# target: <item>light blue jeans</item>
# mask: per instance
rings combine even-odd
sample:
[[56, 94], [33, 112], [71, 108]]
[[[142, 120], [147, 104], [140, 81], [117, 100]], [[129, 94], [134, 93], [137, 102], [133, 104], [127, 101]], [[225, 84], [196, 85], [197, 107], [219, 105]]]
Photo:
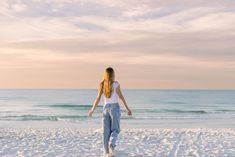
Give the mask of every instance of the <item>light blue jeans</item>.
[[120, 119], [121, 115], [119, 103], [112, 103], [108, 104], [105, 104], [103, 108], [103, 115], [102, 119], [103, 131], [103, 144], [105, 153], [109, 153], [109, 144], [113, 144], [112, 145], [114, 148], [116, 146], [116, 142], [118, 135], [120, 132]]

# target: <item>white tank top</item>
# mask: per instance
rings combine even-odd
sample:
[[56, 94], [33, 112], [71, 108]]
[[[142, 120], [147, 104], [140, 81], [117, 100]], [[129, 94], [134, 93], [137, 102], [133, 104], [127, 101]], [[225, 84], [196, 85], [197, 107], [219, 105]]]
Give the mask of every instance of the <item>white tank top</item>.
[[110, 98], [107, 98], [104, 94], [103, 92], [103, 96], [104, 102], [105, 104], [114, 103], [119, 103], [119, 97], [117, 93], [116, 92], [116, 88], [117, 88], [119, 84], [116, 80], [114, 83], [113, 81], [112, 88], [113, 86], [113, 91]]

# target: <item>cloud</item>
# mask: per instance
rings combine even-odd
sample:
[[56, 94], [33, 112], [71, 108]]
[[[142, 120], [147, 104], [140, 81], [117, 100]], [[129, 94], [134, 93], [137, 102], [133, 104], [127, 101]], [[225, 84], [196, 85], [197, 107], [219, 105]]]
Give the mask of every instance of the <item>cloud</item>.
[[[98, 71], [102, 71], [105, 66], [111, 65], [123, 72], [122, 78], [128, 80], [132, 84], [131, 78], [135, 76], [136, 80], [135, 85], [142, 84], [146, 80], [150, 81], [149, 87], [163, 86], [158, 81], [162, 83], [166, 86], [171, 85], [183, 84], [185, 81], [185, 87], [194, 87], [198, 85], [211, 87], [221, 83], [225, 86], [235, 87], [232, 81], [235, 77], [234, 73], [235, 61], [234, 45], [235, 37], [235, 10], [234, 12], [235, 1], [229, 0], [216, 0], [211, 3], [211, 1], [197, 0], [193, 1], [183, 0], [139, 0], [121, 1], [105, 0], [96, 1], [90, 0], [52, 0], [48, 1], [38, 0], [33, 0], [29, 1], [23, 0], [2, 0], [0, 3], [0, 23], [1, 27], [0, 32], [0, 72], [5, 74], [4, 81], [8, 81], [7, 77], [12, 78], [18, 78], [22, 81], [27, 78], [32, 81], [32, 86], [38, 83], [37, 78], [38, 78], [47, 85], [51, 84], [56, 77], [63, 78], [60, 83], [65, 84], [69, 77], [74, 79], [73, 84], [77, 83], [75, 79], [85, 80], [80, 85], [85, 83], [87, 77], [92, 78], [99, 76]], [[52, 86], [60, 85], [59, 81]], [[20, 77], [20, 71], [25, 75]], [[8, 84], [14, 84], [14, 79]], [[209, 84], [212, 79], [216, 80]], [[21, 86], [20, 83], [16, 86]], [[84, 65], [86, 70], [83, 69]]]
[[[49, 39], [56, 38], [75, 38], [83, 36], [85, 40], [87, 36], [96, 35], [100, 32], [109, 32], [114, 34], [127, 31], [132, 31], [139, 32], [143, 31], [147, 32], [168, 33], [191, 32], [216, 30], [219, 31], [229, 30], [232, 34], [235, 32], [233, 27], [234, 23], [235, 13], [232, 9], [232, 6], [235, 6], [234, 2], [226, 0], [217, 0], [210, 6], [208, 2], [202, 1], [185, 1], [184, 3], [177, 1], [138, 1], [124, 1], [111, 1], [103, 0], [98, 2], [94, 1], [37, 1], [1, 1], [0, 12], [1, 35], [0, 40], [1, 41]], [[102, 37], [108, 33], [100, 34]]]
[[156, 54], [188, 57], [193, 58], [204, 60], [211, 60], [216, 61], [220, 60], [229, 61], [234, 61], [235, 56], [234, 51], [235, 47], [233, 41], [235, 40], [235, 36], [228, 31], [227, 33], [214, 31], [190, 33], [162, 33], [136, 32], [130, 32], [132, 31], [119, 34], [101, 33], [105, 36], [100, 39], [98, 34], [91, 37], [87, 37], [60, 39], [42, 40], [30, 41], [10, 42], [0, 45], [0, 47], [10, 47], [15, 49], [30, 50], [30, 48], [33, 54], [33, 50], [37, 49], [41, 51], [50, 51], [58, 53], [68, 54], [69, 56], [78, 54], [89, 53], [93, 54], [96, 53], [101, 53], [103, 52], [112, 54], [112, 52], [126, 55], [139, 56], [143, 54], [150, 54], [148, 55]]

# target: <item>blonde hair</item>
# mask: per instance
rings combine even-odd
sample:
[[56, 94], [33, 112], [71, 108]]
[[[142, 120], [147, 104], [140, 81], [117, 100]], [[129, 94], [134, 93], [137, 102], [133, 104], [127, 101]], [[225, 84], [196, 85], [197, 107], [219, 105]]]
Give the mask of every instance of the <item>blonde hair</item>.
[[114, 82], [115, 78], [115, 74], [113, 68], [109, 67], [105, 69], [103, 76], [103, 81], [101, 83], [103, 92], [106, 97], [109, 98], [111, 97], [113, 90], [112, 83]]

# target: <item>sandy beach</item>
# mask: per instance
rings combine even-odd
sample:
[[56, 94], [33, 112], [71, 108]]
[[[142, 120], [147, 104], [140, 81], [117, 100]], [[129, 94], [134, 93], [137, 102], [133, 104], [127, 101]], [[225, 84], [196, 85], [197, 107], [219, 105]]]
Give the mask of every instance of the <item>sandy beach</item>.
[[[215, 157], [220, 157], [224, 156], [231, 157], [235, 156], [235, 131], [232, 129], [205, 129], [201, 128], [195, 129], [144, 129], [122, 129], [117, 142], [117, 151], [116, 156], [119, 157], [176, 157], [208, 157], [206, 156]], [[0, 156], [24, 156], [28, 157], [33, 156], [70, 156], [93, 157], [102, 156], [102, 129], [93, 129], [59, 128], [13, 128], [0, 128]]]

